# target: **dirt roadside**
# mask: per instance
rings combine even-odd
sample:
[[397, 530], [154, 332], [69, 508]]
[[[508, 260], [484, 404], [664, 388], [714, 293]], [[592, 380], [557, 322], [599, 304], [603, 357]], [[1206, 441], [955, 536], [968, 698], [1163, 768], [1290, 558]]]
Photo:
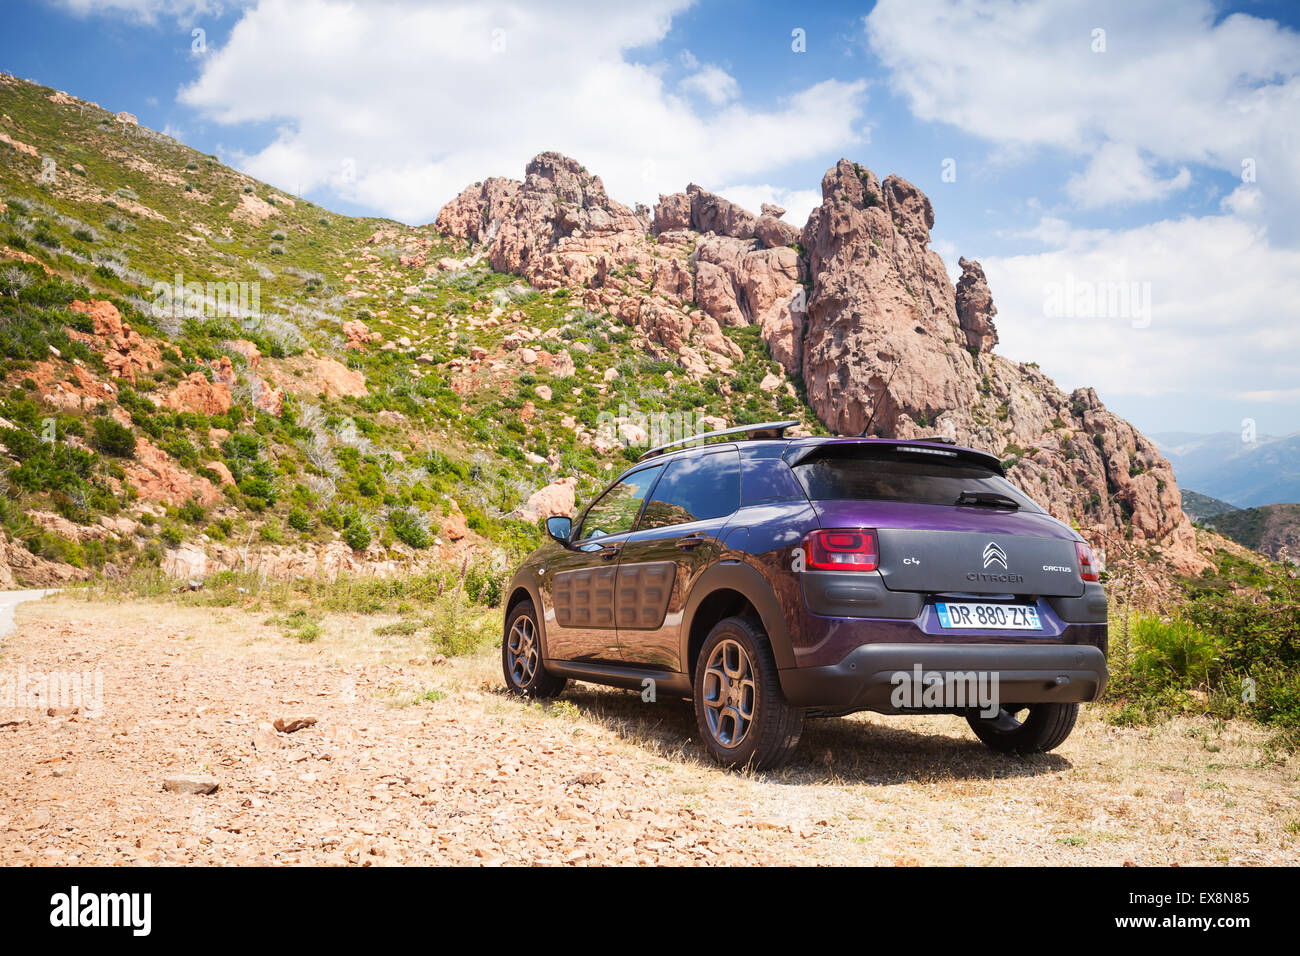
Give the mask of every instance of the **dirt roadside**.
[[[1300, 760], [1271, 760], [1262, 747], [1267, 734], [1249, 725], [1180, 719], [1156, 728], [1111, 728], [1090, 713], [1058, 753], [1023, 761], [991, 754], [957, 718], [888, 718], [872, 715], [814, 722], [794, 765], [774, 775], [721, 772], [700, 758], [689, 705], [578, 685], [547, 707], [504, 697], [495, 651], [438, 664], [416, 637], [375, 637], [381, 618], [334, 616], [314, 644], [289, 640], [257, 613], [141, 602], [106, 605], [65, 593], [21, 605], [17, 630], [0, 643], [0, 680], [38, 682], [51, 672], [102, 674], [102, 699], [61, 717], [0, 699], [0, 864], [449, 864], [540, 863], [793, 864], [1294, 864], [1300, 861]], [[163, 791], [163, 778], [182, 773], [213, 775], [221, 787], [205, 797]], [[270, 726], [278, 717], [316, 716], [316, 724], [288, 735]]]

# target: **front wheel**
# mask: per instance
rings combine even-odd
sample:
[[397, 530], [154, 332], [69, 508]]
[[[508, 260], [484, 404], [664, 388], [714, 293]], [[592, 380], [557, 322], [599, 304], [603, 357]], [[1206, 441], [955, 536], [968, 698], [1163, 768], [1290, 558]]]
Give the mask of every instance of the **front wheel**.
[[804, 723], [804, 711], [790, 706], [782, 694], [770, 643], [759, 622], [750, 618], [732, 617], [719, 622], [710, 632], [701, 649], [694, 680], [694, 701], [698, 728], [706, 748], [713, 758], [727, 767], [771, 770], [788, 761], [798, 743]]
[[525, 600], [511, 608], [507, 615], [502, 650], [503, 670], [507, 688], [516, 695], [537, 698], [549, 698], [557, 696], [567, 684], [567, 679], [546, 671], [541, 654], [540, 630], [532, 603]]
[[979, 739], [989, 747], [1000, 752], [1024, 755], [1047, 752], [1063, 743], [1075, 726], [1079, 709], [1079, 703], [1040, 703], [1028, 705], [1003, 704], [994, 718], [983, 718], [975, 711], [967, 713], [967, 721]]

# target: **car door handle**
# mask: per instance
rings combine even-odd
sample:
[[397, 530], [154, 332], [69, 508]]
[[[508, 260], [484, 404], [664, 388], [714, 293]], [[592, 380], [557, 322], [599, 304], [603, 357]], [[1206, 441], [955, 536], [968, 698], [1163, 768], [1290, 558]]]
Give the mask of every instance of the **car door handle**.
[[682, 549], [692, 549], [698, 546], [707, 540], [707, 536], [701, 532], [696, 532], [677, 539], [676, 546]]
[[602, 548], [599, 555], [605, 560], [609, 560], [617, 556], [620, 551], [620, 546], [616, 545], [609, 545]]

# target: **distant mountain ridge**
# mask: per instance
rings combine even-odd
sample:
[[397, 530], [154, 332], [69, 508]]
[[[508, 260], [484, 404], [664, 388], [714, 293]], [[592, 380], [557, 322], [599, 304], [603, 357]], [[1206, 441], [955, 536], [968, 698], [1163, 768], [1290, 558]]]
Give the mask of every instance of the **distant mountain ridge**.
[[1284, 436], [1257, 436], [1254, 442], [1244, 442], [1241, 433], [1225, 432], [1202, 434], [1183, 432], [1165, 432], [1150, 435], [1172, 466], [1180, 485], [1243, 508], [1279, 503], [1300, 502], [1300, 432]]
[[1194, 521], [1204, 523], [1219, 515], [1239, 510], [1232, 504], [1195, 491], [1184, 487], [1182, 491], [1184, 512]]
[[1276, 560], [1300, 563], [1300, 504], [1274, 504], [1248, 509], [1234, 509], [1205, 519], [1204, 524], [1241, 545], [1269, 556]]

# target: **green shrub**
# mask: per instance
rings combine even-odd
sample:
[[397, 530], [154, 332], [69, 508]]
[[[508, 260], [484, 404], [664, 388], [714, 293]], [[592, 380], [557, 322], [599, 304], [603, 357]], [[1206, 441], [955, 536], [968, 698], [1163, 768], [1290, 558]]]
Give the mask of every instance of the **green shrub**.
[[92, 445], [104, 454], [120, 458], [134, 458], [136, 446], [136, 438], [131, 429], [108, 416], [94, 418], [92, 426], [93, 435]]
[[1223, 718], [1247, 717], [1285, 730], [1278, 742], [1289, 748], [1300, 743], [1300, 708], [1300, 581], [1287, 566], [1264, 559], [1255, 562], [1219, 553], [1216, 568], [1186, 585], [1186, 597], [1174, 615], [1163, 617], [1139, 613], [1121, 618], [1111, 626], [1111, 677], [1106, 697], [1118, 706], [1110, 717], [1120, 723], [1150, 721], [1166, 711], [1204, 713]]
[[304, 507], [294, 507], [289, 513], [287, 517], [287, 522], [290, 527], [299, 532], [306, 533], [311, 529], [313, 521], [310, 515]]
[[389, 522], [397, 538], [409, 546], [416, 549], [424, 549], [432, 545], [433, 538], [426, 523], [420, 515], [409, 510], [403, 509], [394, 509], [389, 516]]
[[354, 511], [344, 517], [344, 527], [342, 533], [343, 540], [355, 551], [365, 550], [371, 544], [372, 534], [367, 519], [358, 512]]

